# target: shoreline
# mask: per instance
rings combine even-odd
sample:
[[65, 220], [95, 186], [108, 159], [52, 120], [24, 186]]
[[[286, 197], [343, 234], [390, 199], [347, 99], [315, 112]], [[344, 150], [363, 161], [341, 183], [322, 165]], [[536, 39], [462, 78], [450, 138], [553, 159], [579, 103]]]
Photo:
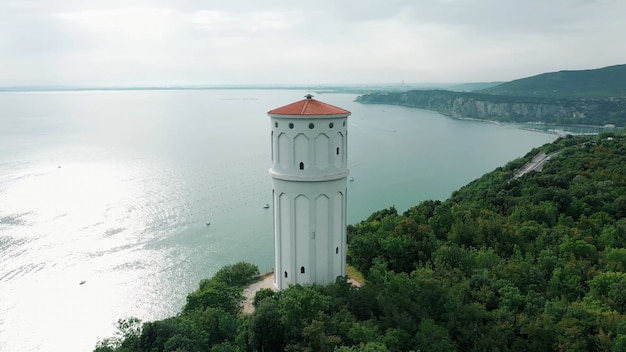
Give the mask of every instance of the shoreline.
[[[581, 124], [561, 125], [548, 123], [537, 121], [526, 122], [504, 121], [460, 116], [456, 116], [438, 110], [418, 107], [410, 105], [389, 103], [367, 102], [363, 102], [355, 99], [356, 103], [368, 105], [376, 105], [399, 106], [407, 108], [435, 112], [443, 116], [457, 120], [473, 121], [493, 124], [498, 126], [515, 125], [533, 125], [548, 126], [572, 128], [588, 128], [608, 131], [623, 128], [618, 126], [610, 125], [585, 125]], [[534, 132], [539, 132], [559, 135], [559, 133], [548, 130], [520, 127], [520, 129], [526, 130]], [[565, 135], [569, 134], [578, 135], [594, 135], [602, 132], [596, 132], [594, 133], [565, 133]], [[563, 130], [561, 131], [568, 132]]]

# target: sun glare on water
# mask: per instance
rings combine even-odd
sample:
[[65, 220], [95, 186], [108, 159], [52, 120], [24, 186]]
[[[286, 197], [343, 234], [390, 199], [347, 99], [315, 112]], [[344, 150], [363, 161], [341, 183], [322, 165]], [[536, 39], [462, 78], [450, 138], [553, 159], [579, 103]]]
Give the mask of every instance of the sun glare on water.
[[[121, 318], [120, 312], [127, 311], [129, 315], [138, 310], [135, 306], [142, 304], [142, 299], [155, 299], [150, 291], [137, 298], [136, 292], [142, 292], [141, 284], [159, 281], [158, 277], [145, 277], [146, 266], [156, 266], [168, 260], [166, 252], [154, 250], [148, 258], [142, 247], [159, 234], [159, 225], [168, 221], [169, 210], [159, 208], [164, 204], [146, 204], [145, 199], [155, 199], [154, 194], [164, 192], [158, 182], [147, 183], [151, 176], [144, 167], [121, 163], [74, 162], [62, 165], [43, 165], [22, 173], [5, 176], [11, 186], [0, 190], [0, 227], [4, 234], [2, 241], [6, 241], [5, 252], [13, 259], [0, 262], [0, 283], [3, 287], [0, 298], [0, 309], [8, 314], [4, 319], [14, 324], [13, 333], [19, 334], [10, 338], [13, 343], [32, 340], [31, 334], [49, 334], [46, 340], [50, 343], [64, 336], [55, 325], [56, 317], [62, 316], [72, 324], [62, 328], [74, 331], [76, 337], [81, 336], [80, 331], [88, 331], [92, 337], [95, 329], [102, 328], [102, 324], [90, 317], [108, 317], [110, 322]], [[110, 329], [98, 332], [103, 338], [112, 334], [113, 325]], [[67, 341], [58, 341], [58, 345], [70, 347]], [[83, 345], [93, 344], [93, 337], [88, 341], [82, 341]], [[14, 308], [2, 307], [8, 303]]]

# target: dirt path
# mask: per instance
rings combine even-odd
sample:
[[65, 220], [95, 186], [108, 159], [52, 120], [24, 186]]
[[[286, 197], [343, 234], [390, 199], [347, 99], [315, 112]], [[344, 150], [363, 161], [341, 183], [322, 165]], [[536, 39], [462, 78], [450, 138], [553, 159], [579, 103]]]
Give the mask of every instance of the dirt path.
[[[256, 282], [245, 288], [243, 293], [245, 297], [243, 304], [243, 314], [250, 314], [254, 312], [254, 308], [253, 303], [256, 292], [264, 288], [273, 289], [271, 290], [277, 291], [274, 285], [274, 273], [268, 273], [263, 276], [262, 279]], [[359, 282], [350, 278], [349, 281], [353, 286], [359, 287], [363, 285]]]
[[263, 288], [268, 288], [274, 290], [276, 290], [273, 283], [274, 281], [274, 277], [273, 273], [263, 275], [262, 279], [252, 284], [243, 291], [245, 298], [243, 305], [243, 310], [244, 314], [251, 314], [254, 310], [253, 302], [256, 292]]

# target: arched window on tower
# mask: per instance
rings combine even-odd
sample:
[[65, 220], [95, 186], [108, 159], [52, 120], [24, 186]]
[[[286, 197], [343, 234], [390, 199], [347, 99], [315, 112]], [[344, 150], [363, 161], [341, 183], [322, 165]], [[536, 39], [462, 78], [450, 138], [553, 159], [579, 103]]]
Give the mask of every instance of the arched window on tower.
[[284, 273], [284, 277], [287, 278], [288, 276], [288, 274], [286, 270]]
[[299, 167], [300, 170], [304, 170], [304, 163], [302, 162], [300, 162]]
[[305, 268], [303, 265], [300, 269], [301, 274], [304, 274], [305, 272]]

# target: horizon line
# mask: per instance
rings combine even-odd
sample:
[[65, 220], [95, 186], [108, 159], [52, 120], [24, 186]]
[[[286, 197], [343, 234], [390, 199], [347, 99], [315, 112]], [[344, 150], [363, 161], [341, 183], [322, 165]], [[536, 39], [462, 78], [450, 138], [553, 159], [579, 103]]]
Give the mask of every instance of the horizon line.
[[403, 87], [407, 88], [450, 87], [461, 84], [472, 83], [497, 83], [495, 82], [411, 82], [407, 83], [387, 82], [381, 83], [333, 83], [312, 85], [306, 84], [222, 84], [203, 85], [199, 84], [187, 85], [183, 84], [179, 85], [26, 85], [0, 86], [0, 92], [18, 92], [41, 91], [73, 91], [124, 90], [200, 90], [223, 89], [301, 89], [308, 90], [336, 88], [365, 90], [370, 89], [393, 88], [397, 89]]

